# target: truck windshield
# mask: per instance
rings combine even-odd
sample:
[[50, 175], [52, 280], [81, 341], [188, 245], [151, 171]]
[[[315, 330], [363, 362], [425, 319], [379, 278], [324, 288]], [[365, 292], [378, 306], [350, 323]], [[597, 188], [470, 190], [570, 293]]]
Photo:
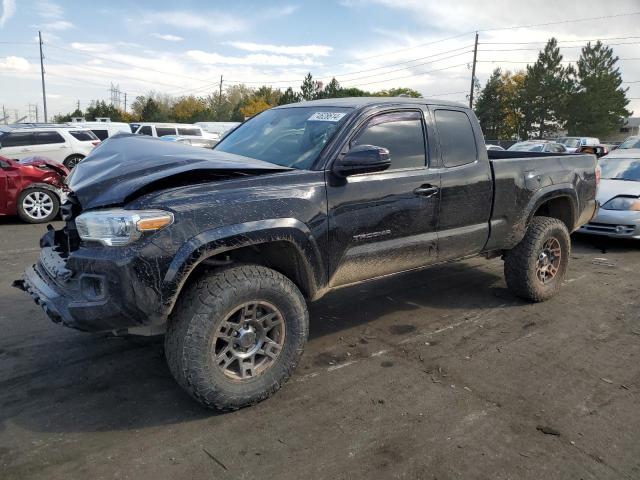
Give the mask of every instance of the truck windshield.
[[616, 158], [614, 159], [610, 159], [600, 162], [602, 173], [602, 178], [605, 179], [621, 180], [636, 181], [640, 181], [640, 159], [624, 159]]
[[352, 108], [315, 106], [316, 107], [293, 107], [268, 110], [251, 119], [226, 136], [214, 149], [289, 167], [300, 169], [309, 169], [318, 157], [324, 146], [332, 137], [339, 127], [346, 119]]

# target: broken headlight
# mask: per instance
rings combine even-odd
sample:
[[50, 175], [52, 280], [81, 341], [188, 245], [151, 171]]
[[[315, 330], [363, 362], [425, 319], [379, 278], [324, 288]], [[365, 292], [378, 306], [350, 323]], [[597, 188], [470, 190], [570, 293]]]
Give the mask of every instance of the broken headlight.
[[108, 246], [120, 246], [128, 244], [140, 238], [144, 232], [157, 231], [173, 223], [174, 218], [172, 213], [159, 210], [137, 210], [109, 209], [107, 210], [89, 211], [78, 216], [75, 221], [78, 233], [82, 240], [89, 241], [96, 241]]

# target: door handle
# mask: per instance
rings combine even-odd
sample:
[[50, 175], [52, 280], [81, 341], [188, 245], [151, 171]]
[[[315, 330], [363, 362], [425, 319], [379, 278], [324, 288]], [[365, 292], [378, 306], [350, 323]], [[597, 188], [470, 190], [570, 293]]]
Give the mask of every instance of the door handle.
[[438, 193], [439, 192], [439, 188], [432, 185], [427, 184], [419, 187], [414, 190], [414, 194], [426, 197], [430, 197]]

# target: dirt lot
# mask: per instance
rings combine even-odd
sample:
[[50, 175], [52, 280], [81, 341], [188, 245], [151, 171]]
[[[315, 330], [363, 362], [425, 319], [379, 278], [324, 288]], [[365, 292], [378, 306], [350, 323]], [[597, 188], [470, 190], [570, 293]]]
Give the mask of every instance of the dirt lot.
[[562, 294], [547, 303], [533, 305], [520, 302], [505, 289], [501, 261], [474, 259], [334, 293], [311, 308], [311, 338], [298, 373], [277, 395], [257, 406], [228, 414], [216, 414], [199, 407], [174, 383], [165, 364], [160, 338], [125, 339], [83, 334], [52, 324], [28, 297], [9, 285], [37, 255], [37, 240], [45, 227], [24, 225], [8, 219], [0, 220], [0, 479], [46, 478], [217, 479], [282, 478], [355, 479], [359, 478], [640, 479], [640, 319], [639, 300], [640, 244], [575, 237], [571, 266]]

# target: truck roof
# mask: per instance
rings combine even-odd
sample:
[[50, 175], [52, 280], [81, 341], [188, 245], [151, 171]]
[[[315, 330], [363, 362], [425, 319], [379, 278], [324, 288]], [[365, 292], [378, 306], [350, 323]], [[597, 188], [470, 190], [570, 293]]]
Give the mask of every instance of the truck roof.
[[303, 107], [316, 106], [325, 106], [348, 107], [356, 108], [379, 105], [390, 104], [402, 104], [425, 105], [429, 104], [440, 105], [453, 106], [457, 107], [468, 108], [468, 106], [455, 102], [443, 100], [423, 98], [401, 97], [347, 97], [343, 98], [339, 98], [316, 100], [306, 101], [284, 105], [275, 108]]

